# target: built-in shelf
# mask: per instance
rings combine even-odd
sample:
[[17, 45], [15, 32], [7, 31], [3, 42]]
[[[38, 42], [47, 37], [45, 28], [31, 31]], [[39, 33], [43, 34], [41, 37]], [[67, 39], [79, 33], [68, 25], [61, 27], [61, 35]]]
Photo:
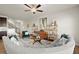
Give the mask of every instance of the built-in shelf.
[[0, 39], [2, 39], [2, 36], [6, 36], [7, 34], [7, 18], [5, 17], [0, 17]]

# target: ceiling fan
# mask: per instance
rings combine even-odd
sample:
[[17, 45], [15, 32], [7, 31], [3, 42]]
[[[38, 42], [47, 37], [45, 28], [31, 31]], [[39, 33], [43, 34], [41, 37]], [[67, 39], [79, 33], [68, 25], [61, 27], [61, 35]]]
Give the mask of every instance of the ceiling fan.
[[38, 8], [42, 6], [39, 4], [38, 5], [32, 4], [31, 5], [23, 4], [26, 6], [31, 9], [27, 10], [24, 11], [27, 11], [25, 12], [30, 11], [34, 14], [37, 12], [43, 12], [43, 10], [39, 10]]

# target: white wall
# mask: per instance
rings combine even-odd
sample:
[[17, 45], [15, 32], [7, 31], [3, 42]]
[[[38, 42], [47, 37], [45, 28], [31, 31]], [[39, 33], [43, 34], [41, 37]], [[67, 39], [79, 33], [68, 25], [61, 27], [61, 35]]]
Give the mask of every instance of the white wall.
[[75, 40], [77, 46], [78, 44], [79, 46], [79, 7], [76, 8], [73, 8], [69, 10], [65, 11], [62, 12], [57, 14], [56, 16], [58, 16], [57, 21], [58, 19], [59, 24], [58, 22], [59, 26], [59, 30], [58, 28], [59, 32], [60, 33], [64, 33], [62, 32], [67, 33], [73, 36]]
[[[39, 24], [39, 19], [42, 17], [47, 17], [48, 19], [48, 23], [51, 23], [52, 21], [53, 20], [57, 20], [58, 26], [58, 32], [60, 36], [62, 33], [70, 34], [69, 35], [74, 37], [76, 44], [78, 44], [79, 46], [79, 7], [76, 7], [69, 9], [58, 12], [54, 14], [53, 13], [51, 14], [48, 13], [46, 16], [45, 14], [39, 17], [35, 18], [32, 22], [33, 24], [33, 22], [37, 24]], [[55, 18], [53, 18], [53, 17], [54, 17]]]

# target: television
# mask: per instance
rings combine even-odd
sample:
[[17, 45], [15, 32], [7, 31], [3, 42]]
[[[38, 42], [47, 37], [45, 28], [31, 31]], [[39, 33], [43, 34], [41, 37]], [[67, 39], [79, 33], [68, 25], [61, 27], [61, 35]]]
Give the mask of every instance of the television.
[[24, 38], [25, 37], [29, 37], [30, 36], [28, 31], [22, 31], [22, 37]]

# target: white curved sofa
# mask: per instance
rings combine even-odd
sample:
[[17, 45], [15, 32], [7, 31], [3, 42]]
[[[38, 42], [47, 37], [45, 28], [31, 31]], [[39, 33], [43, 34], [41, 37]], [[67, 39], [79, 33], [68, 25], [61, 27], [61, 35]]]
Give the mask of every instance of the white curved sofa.
[[11, 40], [6, 37], [3, 37], [4, 46], [5, 46], [6, 53], [11, 54], [72, 54], [74, 50], [75, 44], [74, 40], [73, 39], [69, 39], [71, 40], [65, 45], [57, 47], [47, 48], [27, 48], [21, 45], [19, 46], [15, 44], [12, 42], [11, 41]]

